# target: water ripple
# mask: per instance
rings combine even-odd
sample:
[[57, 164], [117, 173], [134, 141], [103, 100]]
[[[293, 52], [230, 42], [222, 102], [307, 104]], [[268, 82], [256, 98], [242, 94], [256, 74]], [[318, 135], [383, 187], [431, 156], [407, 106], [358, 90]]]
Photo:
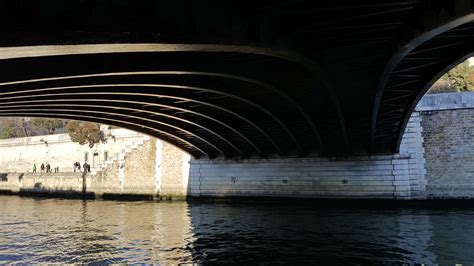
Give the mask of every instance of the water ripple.
[[229, 203], [216, 203], [212, 204], [175, 202], [171, 203], [66, 200], [52, 199], [34, 199], [0, 195], [2, 210], [0, 214], [0, 264], [11, 263], [161, 263], [169, 264], [192, 263], [286, 263], [337, 264], [398, 263], [451, 264], [455, 263], [474, 264], [474, 256], [471, 251], [474, 244], [474, 209], [398, 209], [316, 208], [309, 206], [294, 206], [289, 204]]

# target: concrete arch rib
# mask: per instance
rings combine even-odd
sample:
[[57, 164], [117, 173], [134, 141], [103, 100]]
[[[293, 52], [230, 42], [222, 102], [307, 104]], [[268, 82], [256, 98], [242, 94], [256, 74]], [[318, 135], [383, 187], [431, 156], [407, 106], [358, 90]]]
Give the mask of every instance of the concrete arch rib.
[[[377, 124], [379, 116], [379, 112], [385, 90], [388, 82], [397, 67], [409, 54], [414, 52], [420, 45], [428, 43], [429, 41], [450, 30], [468, 23], [474, 22], [474, 13], [470, 13], [470, 14], [457, 18], [446, 23], [417, 37], [404, 46], [396, 53], [394, 55], [387, 64], [379, 82], [374, 102], [371, 123], [370, 143], [369, 144], [370, 153], [374, 152], [375, 147]], [[397, 138], [396, 149], [399, 145], [400, 136], [406, 125], [407, 119], [413, 109], [423, 94], [418, 94], [413, 104], [405, 110], [404, 120], [401, 124], [401, 130], [398, 134]]]
[[[214, 122], [226, 128], [232, 132], [237, 135], [250, 145], [255, 151], [261, 155], [263, 155], [263, 153], [254, 142], [244, 135], [239, 131], [233, 127], [219, 120], [201, 113], [186, 109], [168, 105], [154, 103], [152, 102], [131, 101], [125, 100], [113, 100], [113, 102], [127, 104], [146, 105], [165, 108], [172, 109], [182, 112], [193, 114], [204, 118]], [[51, 103], [51, 100], [31, 100], [27, 101], [3, 102], [0, 102], [0, 107], [4, 105], [11, 104], [20, 104], [43, 103]], [[78, 102], [85, 100], [82, 98], [74, 98], [72, 99], [57, 99], [53, 101], [58, 102], [69, 102], [73, 101]], [[106, 99], [87, 99], [87, 102], [95, 102], [105, 104], [112, 102]], [[1, 98], [0, 96], [0, 100], [4, 100]]]
[[[127, 118], [132, 118], [141, 121], [153, 123], [162, 126], [172, 128], [181, 132], [192, 135], [194, 136], [207, 145], [211, 147], [215, 150], [220, 154], [225, 155], [225, 154], [222, 150], [200, 136], [180, 128], [173, 125], [146, 118], [130, 115], [126, 115]], [[79, 112], [75, 109], [49, 109], [43, 106], [38, 106], [42, 108], [34, 108], [20, 109], [22, 108], [17, 109], [18, 106], [14, 106], [14, 108], [10, 108], [0, 109], [0, 113], [7, 111], [16, 111], [23, 112], [28, 111], [41, 112], [45, 111], [52, 112], [50, 111], [72, 112]], [[103, 115], [110, 116], [124, 117], [124, 114], [120, 113], [110, 112], [106, 112], [94, 110], [95, 111], [84, 110], [80, 110], [80, 112], [89, 113], [99, 114]], [[165, 132], [169, 134], [173, 134], [168, 130], [160, 129], [160, 131]], [[208, 152], [205, 153], [210, 157], [213, 156]], [[34, 107], [34, 105], [27, 105], [26, 107]], [[75, 105], [73, 105], [67, 105], [71, 107]], [[196, 147], [198, 145], [192, 144]], [[192, 143], [189, 140], [188, 143]], [[205, 150], [202, 147], [201, 150]]]
[[[285, 132], [297, 148], [300, 153], [302, 149], [294, 135], [284, 123], [276, 116], [268, 110], [252, 101], [236, 95], [227, 93], [212, 89], [191, 86], [160, 84], [141, 84], [95, 84], [72, 86], [55, 87], [47, 88], [42, 88], [26, 90], [16, 90], [12, 92], [1, 93], [4, 95], [12, 95], [26, 93], [33, 93], [49, 91], [66, 91], [69, 89], [92, 88], [128, 87], [160, 88], [170, 88], [175, 89], [195, 91], [210, 92], [228, 97], [252, 106], [268, 116], [278, 124]], [[281, 150], [274, 140], [269, 135], [269, 134], [249, 119], [232, 111], [233, 116], [237, 116], [253, 126], [272, 143], [277, 152], [281, 154]], [[222, 107], [206, 102], [207, 105], [210, 105], [215, 108], [220, 108]], [[225, 109], [226, 112], [232, 112], [227, 109]], [[153, 95], [161, 96], [158, 93]], [[182, 99], [191, 100], [187, 98]], [[194, 100], [192, 101], [199, 102]]]
[[[154, 132], [160, 135], [165, 141], [169, 142], [174, 145], [198, 158], [202, 155], [209, 157], [209, 155], [205, 151], [181, 138], [157, 129], [143, 125], [138, 124], [115, 119], [107, 118], [98, 118], [95, 116], [84, 115], [74, 114], [63, 114], [32, 112], [0, 112], [0, 116], [18, 116], [41, 117], [50, 117], [61, 118], [76, 119], [101, 123], [120, 126], [121, 127], [128, 128], [133, 127], [134, 130], [141, 131], [136, 129], [142, 128], [146, 128], [149, 132]], [[172, 139], [177, 140], [182, 143], [194, 149], [194, 151], [179, 143], [178, 143]]]

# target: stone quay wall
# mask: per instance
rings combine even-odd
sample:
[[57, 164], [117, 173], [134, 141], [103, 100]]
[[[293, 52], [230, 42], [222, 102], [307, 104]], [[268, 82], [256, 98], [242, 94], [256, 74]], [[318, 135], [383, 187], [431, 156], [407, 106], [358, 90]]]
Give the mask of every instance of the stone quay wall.
[[[80, 196], [85, 192], [88, 196], [103, 197], [112, 196], [116, 197], [127, 196], [146, 196], [150, 198], [182, 198], [186, 196], [190, 156], [177, 148], [160, 140], [135, 132], [123, 129], [113, 130], [115, 140], [99, 144], [92, 148], [71, 142], [67, 134], [62, 134], [24, 138], [19, 138], [0, 141], [0, 152], [9, 156], [0, 156], [0, 192], [7, 193], [49, 194], [53, 196], [55, 194]], [[84, 153], [95, 154], [103, 154], [104, 150], [108, 152], [109, 159], [89, 157], [89, 163], [96, 165], [91, 173], [87, 173], [83, 179], [83, 172], [73, 172], [71, 160], [82, 162]], [[52, 167], [60, 166], [60, 173], [42, 173], [37, 162], [37, 173], [32, 173], [31, 165], [37, 161], [53, 162]], [[46, 140], [49, 145], [44, 145]]]
[[418, 111], [421, 117], [421, 124], [423, 128], [425, 166], [427, 179], [426, 194], [427, 198], [474, 198], [474, 93], [456, 93], [454, 94], [427, 95], [418, 106]]
[[124, 129], [111, 129], [106, 132], [114, 138], [108, 138], [105, 143], [97, 143], [92, 149], [87, 145], [80, 145], [71, 141], [68, 134], [57, 134], [20, 138], [4, 139], [0, 140], [0, 173], [31, 173], [33, 168], [33, 164], [36, 164], [37, 172], [40, 172], [40, 167], [42, 163], [51, 165], [52, 169], [59, 167], [60, 172], [73, 172], [73, 163], [77, 161], [82, 166], [86, 159], [91, 166], [94, 167], [104, 162], [106, 156], [110, 158], [116, 153], [125, 148], [127, 144], [143, 136], [143, 134]]

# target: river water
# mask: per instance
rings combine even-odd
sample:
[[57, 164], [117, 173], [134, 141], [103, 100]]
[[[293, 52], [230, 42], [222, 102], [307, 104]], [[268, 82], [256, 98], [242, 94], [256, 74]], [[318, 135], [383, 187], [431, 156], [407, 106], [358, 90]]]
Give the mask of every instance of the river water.
[[138, 262], [151, 263], [157, 262], [164, 263], [264, 263], [354, 263], [358, 264], [375, 263], [418, 263], [433, 264], [474, 263], [474, 208], [363, 208], [320, 207], [296, 202], [281, 202], [261, 203], [257, 201], [217, 203], [190, 203], [180, 202], [166, 203], [144, 202], [95, 201], [26, 198], [14, 196], [0, 196], [0, 263], [20, 262], [25, 263], [51, 262], [80, 263]]

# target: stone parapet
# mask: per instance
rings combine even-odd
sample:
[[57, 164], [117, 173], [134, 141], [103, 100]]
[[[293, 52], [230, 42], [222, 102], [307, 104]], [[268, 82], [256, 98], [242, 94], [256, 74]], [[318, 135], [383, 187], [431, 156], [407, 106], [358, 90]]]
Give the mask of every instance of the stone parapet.
[[466, 109], [470, 109], [474, 108], [474, 92], [463, 92], [461, 93], [456, 93], [429, 94], [428, 94], [423, 97], [418, 104], [415, 111], [434, 111], [447, 110]]

